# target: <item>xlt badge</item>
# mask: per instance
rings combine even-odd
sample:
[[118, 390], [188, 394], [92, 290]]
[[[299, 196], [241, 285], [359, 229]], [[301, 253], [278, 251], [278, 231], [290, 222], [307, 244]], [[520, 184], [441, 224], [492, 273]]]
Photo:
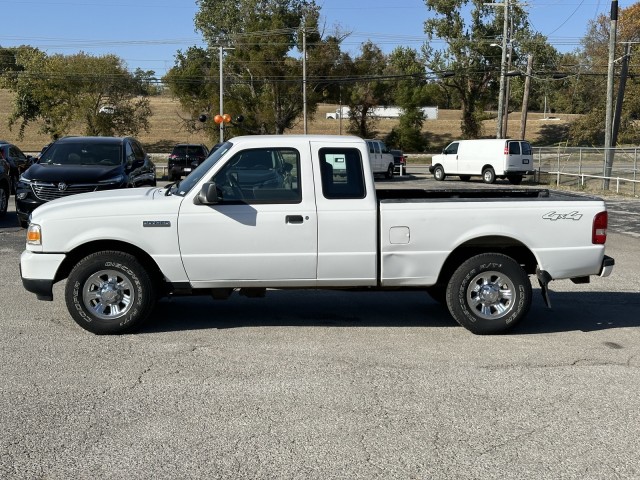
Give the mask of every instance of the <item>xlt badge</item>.
[[170, 227], [172, 222], [168, 221], [159, 221], [155, 220], [157, 221], [143, 221], [143, 227]]

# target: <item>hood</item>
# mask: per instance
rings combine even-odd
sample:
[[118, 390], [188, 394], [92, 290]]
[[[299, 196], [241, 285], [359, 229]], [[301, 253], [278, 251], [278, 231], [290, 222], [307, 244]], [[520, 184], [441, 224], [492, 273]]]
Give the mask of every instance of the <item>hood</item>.
[[87, 165], [62, 165], [34, 164], [24, 172], [24, 177], [32, 181], [51, 182], [63, 182], [71, 184], [76, 183], [94, 183], [115, 177], [124, 173], [123, 165], [111, 166]]
[[104, 217], [119, 217], [131, 215], [162, 214], [176, 213], [183, 198], [175, 195], [165, 196], [165, 189], [157, 187], [140, 187], [101, 191], [72, 195], [54, 200], [41, 205], [32, 212], [32, 219], [33, 223], [39, 223], [43, 220], [95, 218], [99, 216]]

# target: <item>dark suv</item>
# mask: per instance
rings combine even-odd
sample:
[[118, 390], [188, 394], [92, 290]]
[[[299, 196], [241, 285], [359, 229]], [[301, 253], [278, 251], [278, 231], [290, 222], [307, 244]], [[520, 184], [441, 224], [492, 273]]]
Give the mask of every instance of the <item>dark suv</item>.
[[10, 169], [11, 193], [15, 193], [16, 185], [20, 176], [33, 162], [33, 157], [25, 155], [17, 146], [6, 141], [0, 139], [0, 157], [4, 158], [9, 163]]
[[45, 150], [38, 162], [21, 175], [16, 191], [16, 209], [20, 225], [24, 227], [28, 226], [28, 217], [35, 208], [48, 201], [74, 194], [103, 190], [143, 186], [156, 186], [155, 167], [139, 142], [131, 137], [66, 137], [56, 141]]
[[180, 179], [182, 175], [187, 175], [204, 161], [209, 154], [208, 148], [201, 144], [176, 144], [168, 159], [168, 176], [170, 181], [175, 181]]
[[7, 212], [9, 199], [11, 191], [11, 187], [10, 166], [7, 161], [0, 157], [0, 218], [3, 218]]

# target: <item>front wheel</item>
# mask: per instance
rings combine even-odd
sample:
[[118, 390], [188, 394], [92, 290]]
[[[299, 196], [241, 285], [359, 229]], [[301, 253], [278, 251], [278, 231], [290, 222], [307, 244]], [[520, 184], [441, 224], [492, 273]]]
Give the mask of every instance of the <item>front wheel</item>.
[[149, 315], [154, 307], [156, 296], [152, 279], [143, 266], [131, 254], [115, 251], [104, 251], [91, 254], [81, 260], [72, 270], [66, 283], [65, 298], [68, 310], [76, 323], [85, 329], [96, 334], [120, 334], [140, 325]]
[[487, 168], [482, 172], [483, 180], [484, 182], [488, 184], [492, 184], [494, 183], [496, 179], [496, 175], [494, 170], [492, 169], [494, 168]]
[[441, 165], [437, 165], [433, 170], [433, 175], [435, 180], [439, 181], [443, 181], [446, 177], [445, 171]]
[[480, 254], [465, 261], [453, 274], [447, 287], [446, 300], [450, 313], [459, 324], [476, 334], [495, 334], [507, 331], [525, 317], [531, 305], [532, 293], [531, 284], [525, 271], [514, 259], [502, 254]]

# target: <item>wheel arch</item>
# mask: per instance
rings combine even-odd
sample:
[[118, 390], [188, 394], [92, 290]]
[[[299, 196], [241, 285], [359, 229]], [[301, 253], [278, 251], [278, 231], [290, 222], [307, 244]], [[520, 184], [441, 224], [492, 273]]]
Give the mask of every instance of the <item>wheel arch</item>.
[[117, 251], [127, 253], [135, 257], [149, 273], [152, 279], [159, 283], [163, 279], [163, 275], [159, 267], [153, 258], [146, 252], [142, 249], [132, 244], [126, 242], [115, 240], [97, 240], [80, 245], [67, 253], [64, 260], [58, 269], [54, 282], [67, 278], [74, 266], [83, 258], [90, 254], [102, 251]]
[[485, 253], [500, 253], [508, 256], [512, 258], [521, 265], [526, 273], [530, 275], [535, 274], [538, 262], [534, 254], [525, 244], [511, 237], [494, 235], [490, 235], [476, 238], [466, 241], [454, 249], [449, 255], [442, 266], [438, 279], [438, 284], [446, 283], [458, 266], [468, 259], [474, 256]]

